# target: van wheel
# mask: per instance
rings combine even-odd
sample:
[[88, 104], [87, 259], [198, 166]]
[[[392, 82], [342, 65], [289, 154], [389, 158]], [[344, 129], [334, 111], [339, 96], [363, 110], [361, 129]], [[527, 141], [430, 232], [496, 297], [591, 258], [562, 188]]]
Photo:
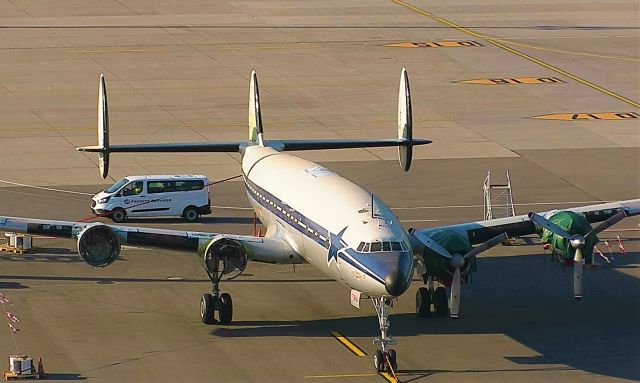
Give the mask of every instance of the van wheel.
[[189, 222], [193, 222], [197, 221], [199, 217], [199, 213], [196, 207], [192, 206], [188, 206], [184, 211], [182, 216], [185, 220]]
[[111, 218], [114, 222], [119, 223], [124, 222], [126, 218], [126, 213], [124, 209], [121, 208], [117, 208], [111, 211]]

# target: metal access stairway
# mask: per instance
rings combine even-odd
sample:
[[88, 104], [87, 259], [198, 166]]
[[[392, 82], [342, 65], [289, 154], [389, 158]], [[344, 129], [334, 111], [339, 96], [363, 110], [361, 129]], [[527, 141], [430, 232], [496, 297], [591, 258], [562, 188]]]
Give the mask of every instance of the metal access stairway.
[[515, 212], [513, 204], [512, 190], [510, 181], [509, 170], [506, 171], [506, 183], [500, 184], [492, 184], [491, 179], [491, 171], [489, 170], [483, 185], [484, 197], [484, 218], [485, 220], [515, 216]]

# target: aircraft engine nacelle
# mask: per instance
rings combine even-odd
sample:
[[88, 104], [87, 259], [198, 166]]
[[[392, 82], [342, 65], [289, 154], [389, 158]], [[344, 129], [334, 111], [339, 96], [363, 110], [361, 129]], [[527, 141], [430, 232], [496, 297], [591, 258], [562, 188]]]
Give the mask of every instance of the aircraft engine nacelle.
[[241, 274], [246, 269], [248, 258], [248, 252], [239, 241], [221, 236], [205, 242], [200, 248], [198, 252], [198, 256], [201, 264], [208, 273], [221, 276], [227, 276], [228, 280], [234, 278]]
[[[561, 228], [571, 235], [578, 234], [584, 236], [592, 230], [592, 227], [586, 218], [583, 214], [569, 211], [554, 211], [546, 214], [545, 218]], [[570, 245], [570, 241], [544, 228], [542, 228], [538, 233], [542, 241], [551, 245], [555, 254], [567, 260], [573, 260], [575, 255], [575, 249]], [[596, 235], [585, 237], [585, 243], [582, 249], [582, 253], [585, 263], [589, 264], [593, 262], [593, 248], [599, 241]]]
[[[440, 282], [446, 285], [450, 285], [454, 274], [455, 269], [452, 264], [452, 260], [442, 254], [432, 251], [429, 247], [425, 246], [423, 250], [423, 257], [427, 274], [430, 275]], [[459, 254], [464, 255], [473, 248], [468, 239], [453, 231], [444, 230], [435, 233], [431, 235], [431, 239], [439, 244], [451, 254]], [[460, 268], [462, 281], [467, 282], [470, 274], [477, 270], [476, 256], [474, 256], [464, 261]]]
[[111, 227], [101, 224], [94, 224], [85, 228], [78, 234], [77, 241], [78, 252], [83, 261], [93, 267], [104, 267], [113, 263], [120, 253], [121, 247], [120, 239]]

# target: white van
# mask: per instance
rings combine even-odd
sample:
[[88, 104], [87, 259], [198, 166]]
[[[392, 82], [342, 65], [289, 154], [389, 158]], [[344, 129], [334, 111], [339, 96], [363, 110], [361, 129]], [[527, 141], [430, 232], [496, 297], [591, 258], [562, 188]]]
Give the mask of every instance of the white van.
[[96, 215], [110, 216], [114, 222], [122, 222], [129, 217], [180, 216], [190, 222], [196, 221], [200, 215], [211, 213], [209, 183], [208, 178], [201, 175], [151, 175], [147, 176], [127, 176], [93, 197], [91, 207]]

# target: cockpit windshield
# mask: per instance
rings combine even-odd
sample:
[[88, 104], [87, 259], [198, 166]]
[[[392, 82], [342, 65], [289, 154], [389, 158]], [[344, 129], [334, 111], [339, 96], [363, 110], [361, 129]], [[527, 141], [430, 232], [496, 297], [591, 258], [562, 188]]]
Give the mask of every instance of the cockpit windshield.
[[374, 241], [369, 243], [361, 242], [357, 248], [357, 251], [366, 253], [369, 252], [376, 252], [399, 251], [409, 251], [409, 246], [403, 241], [399, 242], [379, 241]]
[[117, 191], [123, 186], [127, 183], [129, 182], [129, 180], [125, 178], [123, 178], [104, 191], [108, 193], [113, 193]]

